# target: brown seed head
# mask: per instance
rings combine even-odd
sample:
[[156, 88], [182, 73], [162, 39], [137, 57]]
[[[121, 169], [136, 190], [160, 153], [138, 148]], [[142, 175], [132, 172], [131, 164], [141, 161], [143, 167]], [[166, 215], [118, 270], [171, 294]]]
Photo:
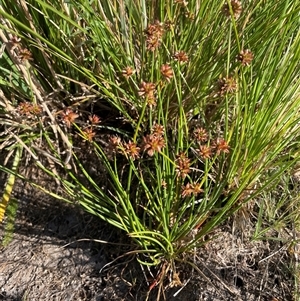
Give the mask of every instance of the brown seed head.
[[223, 96], [227, 94], [234, 94], [237, 90], [237, 84], [235, 78], [231, 77], [224, 77], [226, 78], [219, 79], [217, 85], [217, 91], [220, 96]]
[[163, 35], [164, 31], [164, 27], [163, 23], [162, 23], [157, 20], [154, 23], [149, 25], [145, 31], [145, 32], [148, 37], [151, 36], [155, 36], [159, 39], [161, 39]]
[[218, 140], [217, 138], [214, 144], [214, 147], [216, 151], [217, 156], [218, 155], [222, 153], [229, 153], [230, 146], [229, 146], [227, 141], [222, 138], [218, 138]]
[[183, 198], [191, 196], [193, 193], [193, 188], [191, 184], [189, 183], [185, 184], [187, 185], [181, 187], [182, 190], [181, 195]]
[[154, 124], [152, 128], [152, 134], [156, 136], [160, 137], [164, 135], [164, 127], [162, 125], [158, 124]]
[[240, 61], [243, 66], [249, 66], [252, 61], [254, 56], [252, 52], [248, 49], [244, 50], [242, 50], [238, 56], [238, 60]]
[[177, 164], [176, 171], [178, 176], [182, 178], [185, 178], [190, 171], [190, 159], [182, 152], [177, 155], [176, 164]]
[[18, 55], [21, 61], [23, 62], [27, 60], [33, 60], [32, 55], [32, 54], [29, 50], [25, 48], [26, 49], [22, 49], [20, 50]]
[[173, 56], [174, 59], [181, 63], [186, 62], [190, 61], [189, 60], [189, 58], [187, 54], [185, 53], [187, 52], [181, 51], [177, 51]]
[[62, 120], [64, 121], [68, 128], [70, 128], [72, 123], [74, 123], [75, 119], [79, 117], [79, 115], [75, 113], [71, 110], [67, 108], [62, 114]]
[[93, 130], [92, 128], [87, 128], [83, 130], [83, 132], [84, 138], [91, 142], [96, 134]]
[[200, 143], [207, 142], [208, 138], [208, 136], [207, 132], [204, 128], [200, 127], [199, 127], [195, 129], [193, 133], [194, 137], [196, 141], [196, 142], [200, 144]]
[[152, 134], [150, 135], [145, 136], [147, 137], [143, 137], [144, 142], [143, 145], [143, 150], [146, 151], [149, 156], [153, 156], [155, 152], [161, 152], [162, 148], [166, 147], [165, 146], [165, 141], [163, 137]]
[[93, 114], [94, 115], [89, 116], [89, 119], [92, 125], [99, 124], [100, 123], [100, 119], [97, 115]]
[[[239, 18], [242, 11], [242, 6], [241, 1], [233, 0], [231, 0], [231, 6], [234, 18], [237, 19]], [[227, 2], [226, 1], [223, 7], [223, 11], [226, 16], [229, 17], [231, 16], [230, 8]]]
[[31, 103], [27, 102], [23, 102], [19, 104], [17, 108], [18, 112], [22, 115], [30, 115], [31, 113]]
[[163, 34], [164, 32], [164, 25], [158, 21], [155, 21], [155, 23], [149, 25], [145, 31], [147, 37], [146, 42], [146, 48], [151, 51], [153, 51], [159, 47], [161, 43]]
[[170, 81], [173, 76], [173, 71], [170, 65], [166, 64], [165, 64], [163, 65], [162, 65], [160, 70], [162, 74], [169, 83]]
[[150, 83], [142, 82], [140, 88], [138, 92], [139, 96], [142, 96], [146, 98], [149, 106], [154, 106], [156, 105], [155, 94], [155, 85], [154, 83]]
[[137, 147], [136, 143], [129, 141], [128, 143], [124, 142], [123, 145], [124, 150], [123, 150], [125, 155], [130, 157], [130, 158], [134, 160], [140, 157], [139, 156], [140, 149], [141, 148]]
[[212, 148], [210, 146], [206, 145], [200, 145], [199, 149], [197, 149], [198, 154], [204, 159], [210, 159], [212, 154]]
[[161, 185], [163, 188], [167, 188], [167, 182], [164, 180], [162, 180]]
[[198, 183], [188, 183], [184, 186], [182, 186], [182, 194], [181, 192], [182, 197], [185, 197], [193, 195], [195, 196], [203, 192], [203, 189], [202, 189], [200, 184]]
[[156, 50], [161, 44], [161, 39], [160, 39], [156, 36], [149, 36], [146, 41], [146, 49], [152, 51], [152, 52]]
[[131, 67], [127, 66], [129, 67], [124, 68], [122, 71], [123, 76], [127, 79], [132, 76], [135, 72], [135, 70]]
[[149, 83], [145, 82], [142, 82], [138, 93], [140, 97], [141, 96], [145, 96], [146, 97], [154, 93], [155, 89], [155, 84], [150, 82]]
[[42, 112], [42, 107], [36, 104], [33, 104], [29, 102], [23, 102], [18, 105], [17, 110], [21, 115], [32, 116], [36, 116], [41, 114]]
[[111, 136], [110, 138], [109, 136], [108, 144], [108, 148], [109, 152], [110, 152], [114, 154], [115, 154], [120, 146], [122, 146], [121, 139], [120, 137], [116, 136]]

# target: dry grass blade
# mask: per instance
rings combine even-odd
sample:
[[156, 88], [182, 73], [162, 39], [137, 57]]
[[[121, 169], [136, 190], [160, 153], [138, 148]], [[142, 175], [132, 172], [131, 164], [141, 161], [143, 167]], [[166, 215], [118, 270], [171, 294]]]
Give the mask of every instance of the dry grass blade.
[[[15, 181], [15, 173], [14, 175], [13, 173], [8, 176], [8, 180], [4, 188], [4, 192], [0, 203], [0, 223], [2, 222], [4, 217], [7, 206], [9, 201], [11, 197], [11, 195]], [[17, 171], [20, 161], [22, 157], [22, 147], [20, 146], [16, 148], [13, 161], [12, 168], [11, 167], [12, 172], [17, 173]]]
[[[56, 122], [55, 118], [48, 107], [44, 100], [47, 94], [43, 89], [39, 83], [38, 85], [38, 80], [34, 74], [29, 70], [31, 70], [28, 62], [26, 62], [27, 66], [22, 64], [18, 58], [17, 55], [12, 47], [9, 43], [9, 41], [2, 29], [0, 29], [0, 37], [5, 45], [6, 43], [7, 50], [11, 58], [15, 65], [21, 72], [25, 81], [32, 90], [35, 96], [51, 120], [52, 124], [60, 135], [61, 138], [65, 145], [68, 152], [72, 152], [72, 145], [69, 140], [67, 136]], [[10, 39], [12, 39], [12, 35], [8, 34]]]

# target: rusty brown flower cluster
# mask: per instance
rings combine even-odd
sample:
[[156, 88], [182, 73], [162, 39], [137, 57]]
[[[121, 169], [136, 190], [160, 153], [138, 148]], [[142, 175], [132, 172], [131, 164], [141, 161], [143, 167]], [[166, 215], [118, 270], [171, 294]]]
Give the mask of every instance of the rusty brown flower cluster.
[[108, 149], [111, 157], [111, 153], [115, 155], [117, 153], [123, 154], [126, 158], [129, 158], [133, 160], [140, 158], [140, 151], [141, 151], [140, 147], [138, 147], [136, 143], [130, 140], [127, 142], [122, 142], [120, 137], [116, 136], [111, 136], [109, 139]]
[[165, 146], [165, 141], [163, 137], [152, 134], [143, 137], [143, 148], [146, 152], [151, 158], [153, 156], [155, 152], [161, 152], [162, 148], [166, 147]]
[[18, 55], [19, 59], [23, 62], [28, 61], [32, 61], [33, 59], [32, 54], [28, 49], [24, 48], [25, 49], [20, 49]]
[[238, 61], [244, 66], [250, 66], [251, 63], [254, 57], [253, 53], [248, 49], [244, 50], [242, 50], [237, 57]]
[[163, 76], [169, 83], [173, 76], [173, 71], [171, 66], [167, 64], [163, 64], [165, 65], [162, 65], [160, 70], [162, 75], [163, 75]]
[[183, 178], [184, 178], [190, 173], [191, 169], [190, 170], [191, 162], [190, 160], [184, 152], [180, 152], [177, 156], [176, 161], [176, 172], [178, 177]]
[[184, 51], [178, 51], [176, 52], [175, 52], [173, 56], [174, 60], [175, 60], [181, 63], [184, 63], [189, 61], [189, 58], [186, 52]]
[[61, 115], [63, 121], [69, 129], [71, 127], [72, 123], [76, 122], [74, 121], [80, 116], [72, 110], [68, 108], [62, 112]]
[[219, 155], [223, 153], [229, 153], [229, 149], [230, 149], [228, 142], [222, 138], [218, 138], [211, 141], [210, 142], [209, 136], [207, 132], [204, 128], [200, 127], [199, 127], [194, 130], [193, 134], [195, 143], [199, 146], [196, 150], [199, 156], [203, 159], [209, 159], [216, 155], [218, 156]]
[[155, 84], [150, 82], [142, 82], [140, 86], [140, 88], [138, 92], [138, 95], [143, 97], [146, 98], [147, 102], [149, 106], [155, 106], [156, 104], [155, 94], [156, 88]]
[[153, 156], [155, 152], [161, 152], [164, 147], [165, 147], [165, 140], [163, 136], [164, 134], [164, 129], [163, 125], [155, 124], [152, 129], [152, 133], [143, 137], [143, 151], [144, 151], [151, 157]]
[[[199, 157], [204, 160], [210, 159], [214, 156], [218, 156], [223, 153], [229, 153], [230, 148], [228, 143], [225, 139], [221, 138], [210, 140], [210, 137], [207, 131], [202, 127], [196, 127], [193, 132], [193, 137], [194, 141], [198, 147], [196, 151]], [[176, 169], [177, 177], [182, 179], [186, 178], [193, 168], [192, 167], [191, 159], [187, 156], [185, 152], [180, 152], [176, 158]], [[188, 178], [188, 182], [184, 184], [181, 188], [181, 195], [183, 198], [195, 196], [199, 194], [203, 193], [202, 183], [192, 182], [189, 176]]]
[[128, 142], [124, 141], [123, 142], [119, 136], [111, 136], [110, 138], [109, 136], [108, 147], [109, 156], [111, 159], [111, 155], [115, 155], [118, 153], [124, 155], [127, 159], [129, 158], [133, 160], [140, 158], [140, 154], [141, 148], [137, 146], [138, 145], [130, 140]]
[[229, 149], [230, 149], [228, 142], [222, 138], [218, 138], [213, 142], [212, 146], [215, 151], [216, 155], [220, 155], [222, 153], [229, 153]]
[[110, 136], [108, 140], [108, 149], [109, 153], [114, 155], [115, 154], [118, 152], [118, 149], [121, 144], [121, 138], [117, 136]]
[[231, 5], [232, 12], [235, 19], [238, 19], [240, 17], [242, 10], [242, 6], [241, 1], [233, 0], [230, 1], [230, 7], [227, 1], [226, 1], [223, 7], [223, 13], [228, 17], [232, 16], [231, 15], [231, 11], [230, 8]]
[[31, 61], [33, 60], [32, 53], [26, 48], [22, 48], [21, 39], [15, 36], [13, 36], [8, 42], [9, 48], [10, 46], [11, 51], [13, 51], [15, 50], [19, 60], [23, 63], [27, 61]]
[[162, 39], [164, 32], [164, 24], [156, 20], [154, 23], [149, 25], [145, 31], [146, 37], [146, 46], [147, 50], [152, 51], [152, 52], [159, 48], [161, 44]]
[[228, 94], [234, 94], [237, 90], [237, 83], [235, 78], [230, 76], [228, 77], [224, 77], [218, 80], [216, 89], [219, 96], [224, 96]]
[[211, 146], [209, 145], [199, 145], [199, 149], [197, 149], [198, 154], [199, 154], [202, 159], [210, 159], [212, 155], [213, 151]]
[[94, 115], [90, 115], [88, 118], [92, 126], [96, 125], [100, 123], [100, 119], [97, 115], [93, 114]]
[[181, 191], [181, 195], [184, 199], [186, 197], [191, 197], [192, 195], [196, 196], [201, 193], [203, 192], [203, 190], [200, 183], [195, 183], [196, 182], [192, 183], [187, 183], [186, 185], [182, 186]]
[[193, 132], [194, 139], [198, 142], [197, 143], [207, 142], [208, 138], [208, 134], [206, 130], [205, 129], [201, 127], [197, 127]]
[[95, 138], [96, 133], [93, 129], [92, 127], [88, 127], [84, 129], [83, 132], [84, 138], [90, 142], [93, 141], [94, 136]]
[[122, 71], [122, 75], [127, 79], [131, 77], [135, 72], [135, 71], [132, 67], [129, 66], [125, 67]]
[[25, 115], [29, 117], [34, 117], [40, 115], [42, 112], [42, 108], [40, 105], [29, 103], [31, 102], [21, 102], [16, 109], [19, 114], [21, 115]]
[[93, 114], [88, 117], [89, 123], [88, 127], [84, 128], [83, 132], [84, 138], [90, 142], [93, 141], [96, 134], [95, 130], [95, 126], [99, 124], [101, 121], [99, 117], [97, 115]]
[[[165, 135], [165, 128], [161, 124], [155, 123], [152, 128], [150, 134], [143, 136], [141, 143], [138, 144], [132, 141], [125, 142], [121, 141], [121, 138], [117, 136], [110, 137], [109, 144], [110, 153], [115, 154], [119, 153], [132, 160], [142, 158], [146, 155], [151, 157], [158, 153], [162, 152], [166, 146]], [[187, 151], [179, 151], [175, 158], [175, 171], [177, 176], [178, 184], [181, 185], [180, 194], [181, 198], [188, 198], [195, 197], [204, 192], [202, 185], [204, 183], [192, 180], [191, 171], [194, 170], [193, 163], [189, 157]], [[222, 138], [210, 139], [210, 135], [205, 128], [198, 126], [200, 127], [195, 128], [192, 134], [193, 140], [198, 146], [197, 152], [199, 157], [200, 157], [204, 160], [223, 154], [229, 153], [230, 148], [228, 142]], [[166, 188], [168, 184], [164, 178], [161, 183], [162, 187]]]
[[127, 142], [123, 142], [122, 144], [123, 152], [125, 155], [125, 156], [129, 157], [133, 160], [138, 159], [140, 156], [140, 147], [137, 146], [137, 144], [131, 141]]
[[164, 131], [164, 127], [159, 124], [154, 124], [151, 131], [151, 134], [144, 136], [141, 145], [139, 146], [135, 143], [131, 141], [127, 142], [122, 142], [120, 137], [114, 136], [110, 137], [109, 142], [109, 149], [112, 154], [120, 153], [134, 160], [139, 158], [142, 152], [146, 153], [148, 156], [152, 157], [156, 153], [160, 153], [165, 146]]

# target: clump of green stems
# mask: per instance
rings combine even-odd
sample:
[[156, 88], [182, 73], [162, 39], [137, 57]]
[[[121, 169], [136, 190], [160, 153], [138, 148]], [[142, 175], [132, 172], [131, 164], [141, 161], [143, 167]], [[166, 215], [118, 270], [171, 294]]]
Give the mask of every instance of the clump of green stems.
[[[154, 265], [167, 262], [172, 268], [196, 247], [205, 243], [204, 237], [263, 191], [269, 191], [296, 162], [299, 136], [299, 59], [300, 53], [299, 10], [295, 1], [243, 1], [243, 7], [239, 1], [154, 1], [93, 1], [33, 1], [14, 3], [8, 1], [0, 6], [0, 37], [6, 48], [2, 48], [0, 85], [2, 94], [0, 123], [3, 129], [1, 146], [11, 155], [19, 155], [21, 149], [31, 156], [39, 167], [64, 187], [64, 196], [33, 183], [37, 187], [62, 200], [79, 202], [85, 209], [128, 233], [135, 243], [137, 252], [145, 255], [138, 258], [143, 264]], [[107, 181], [102, 183], [94, 179], [84, 154], [88, 150], [94, 168], [104, 174]], [[23, 175], [3, 165], [0, 169], [28, 181]], [[43, 156], [57, 166], [57, 173], [47, 164]], [[94, 115], [93, 108], [99, 109]]]

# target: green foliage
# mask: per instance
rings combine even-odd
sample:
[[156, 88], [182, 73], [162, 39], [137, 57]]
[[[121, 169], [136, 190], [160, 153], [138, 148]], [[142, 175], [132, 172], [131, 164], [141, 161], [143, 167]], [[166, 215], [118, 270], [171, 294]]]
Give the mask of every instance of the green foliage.
[[[50, 1], [33, 0], [19, 4], [3, 3], [0, 12], [2, 19], [0, 37], [7, 47], [1, 59], [0, 86], [5, 97], [1, 105], [6, 112], [1, 114], [0, 124], [9, 129], [9, 134], [3, 134], [3, 146], [19, 144], [35, 159], [38, 166], [61, 184], [70, 198], [63, 197], [52, 191], [47, 192], [63, 200], [76, 200], [87, 210], [128, 233], [136, 244], [138, 251], [144, 253], [143, 263], [156, 265], [166, 261], [171, 265], [196, 247], [204, 243], [206, 235], [261, 193], [270, 191], [281, 176], [296, 163], [299, 137], [300, 69], [298, 60], [300, 56], [299, 5], [294, 1], [244, 1], [241, 8], [238, 1], [149, 1]], [[58, 173], [43, 161], [44, 156], [61, 169]], [[103, 174], [106, 181], [95, 179], [93, 169]], [[100, 118], [100, 123], [93, 114], [94, 107]], [[45, 190], [38, 182], [33, 185]], [[9, 172], [3, 165], [2, 171]]]

